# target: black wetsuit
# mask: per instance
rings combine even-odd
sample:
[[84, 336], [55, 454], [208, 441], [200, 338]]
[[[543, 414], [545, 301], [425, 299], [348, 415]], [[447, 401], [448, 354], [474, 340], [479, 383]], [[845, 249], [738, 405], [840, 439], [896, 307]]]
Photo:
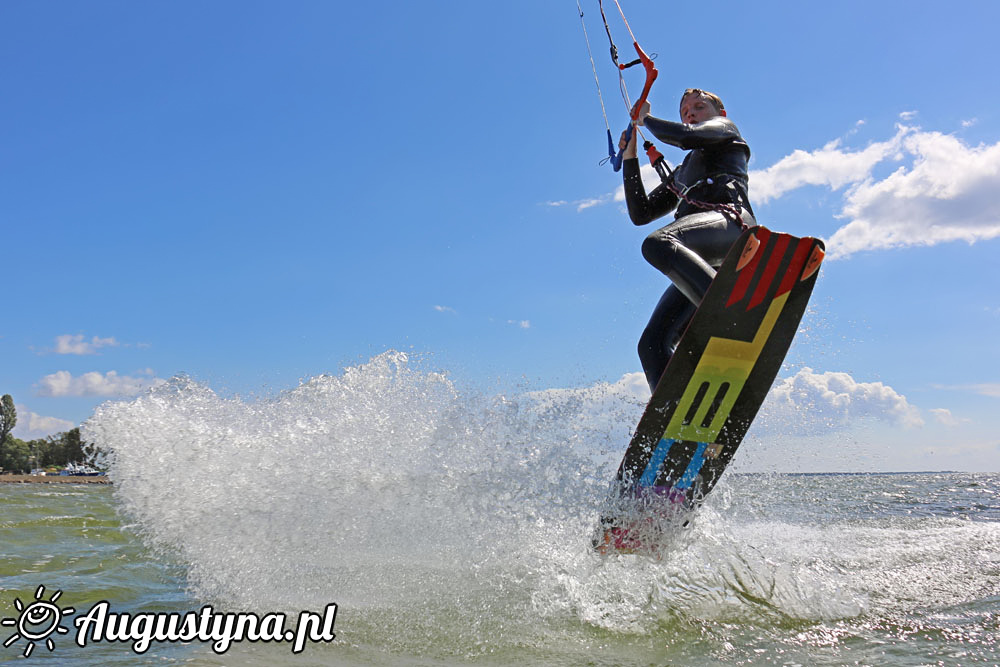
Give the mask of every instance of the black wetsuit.
[[629, 215], [635, 225], [644, 225], [676, 209], [675, 220], [648, 236], [642, 244], [642, 255], [673, 282], [660, 299], [639, 341], [638, 352], [650, 389], [654, 390], [680, 338], [731, 246], [741, 234], [743, 227], [756, 225], [748, 197], [748, 162], [750, 151], [735, 125], [728, 118], [720, 116], [692, 125], [647, 117], [643, 123], [656, 138], [690, 152], [671, 175], [673, 185], [693, 201], [731, 205], [740, 212], [740, 221], [730, 214], [699, 208], [681, 199], [663, 183], [647, 195], [641, 181], [638, 158], [624, 160], [624, 186]]

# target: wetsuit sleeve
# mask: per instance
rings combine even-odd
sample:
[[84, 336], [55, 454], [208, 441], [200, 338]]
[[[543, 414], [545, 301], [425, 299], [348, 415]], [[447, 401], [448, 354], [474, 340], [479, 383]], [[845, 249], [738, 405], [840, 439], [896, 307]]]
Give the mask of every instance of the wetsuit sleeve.
[[659, 119], [648, 115], [642, 122], [657, 139], [685, 150], [708, 147], [732, 141], [742, 141], [742, 137], [733, 122], [724, 117], [717, 117], [694, 125]]
[[638, 157], [623, 160], [623, 178], [626, 202], [630, 218], [635, 225], [644, 225], [671, 212], [678, 205], [678, 197], [664, 185], [660, 185], [647, 195], [641, 177]]

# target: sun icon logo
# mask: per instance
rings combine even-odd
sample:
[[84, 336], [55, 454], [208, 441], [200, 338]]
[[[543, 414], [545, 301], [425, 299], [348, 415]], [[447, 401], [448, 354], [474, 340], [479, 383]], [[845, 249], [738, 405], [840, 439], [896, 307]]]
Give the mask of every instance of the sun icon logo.
[[66, 634], [70, 631], [59, 624], [64, 616], [75, 613], [75, 609], [69, 607], [60, 609], [55, 603], [63, 592], [58, 590], [47, 600], [43, 598], [45, 590], [44, 586], [39, 586], [35, 594], [35, 600], [26, 606], [19, 599], [15, 599], [15, 607], [21, 613], [18, 619], [6, 618], [0, 621], [1, 626], [16, 626], [16, 632], [5, 640], [3, 646], [8, 647], [23, 638], [28, 641], [23, 654], [26, 659], [34, 650], [35, 642], [45, 640], [46, 646], [50, 652], [54, 650], [54, 643], [50, 636], [55, 633]]

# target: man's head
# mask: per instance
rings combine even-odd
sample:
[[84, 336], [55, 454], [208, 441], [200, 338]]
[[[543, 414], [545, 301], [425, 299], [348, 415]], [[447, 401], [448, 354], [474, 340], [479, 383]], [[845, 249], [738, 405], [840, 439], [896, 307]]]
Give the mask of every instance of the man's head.
[[724, 105], [718, 95], [696, 88], [686, 89], [682, 96], [680, 107], [680, 114], [682, 122], [689, 124], [700, 123], [715, 117], [727, 115]]

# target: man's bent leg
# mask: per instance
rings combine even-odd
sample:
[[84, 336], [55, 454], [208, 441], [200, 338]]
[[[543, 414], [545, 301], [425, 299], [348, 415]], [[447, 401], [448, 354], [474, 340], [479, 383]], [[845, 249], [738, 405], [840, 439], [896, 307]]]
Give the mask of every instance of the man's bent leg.
[[[743, 230], [740, 224], [729, 219], [721, 213], [710, 211], [685, 216], [651, 234], [643, 243], [642, 252], [647, 261], [670, 278], [676, 287], [694, 304], [699, 304], [715, 275], [715, 268], [721, 264], [732, 245], [739, 237]], [[756, 224], [749, 212], [745, 212], [744, 223]]]
[[639, 341], [638, 352], [645, 376], [652, 392], [655, 388], [667, 366], [685, 329], [696, 309], [695, 305], [676, 287], [672, 285], [664, 293], [657, 305]]

